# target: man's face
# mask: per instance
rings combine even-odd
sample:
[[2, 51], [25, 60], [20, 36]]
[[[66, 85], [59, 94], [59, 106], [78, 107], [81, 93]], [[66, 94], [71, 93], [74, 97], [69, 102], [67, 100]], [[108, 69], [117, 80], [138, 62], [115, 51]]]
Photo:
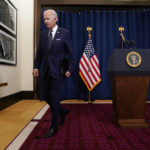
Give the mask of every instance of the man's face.
[[57, 19], [54, 13], [50, 11], [45, 11], [43, 17], [44, 15], [44, 20], [45, 24], [48, 29], [52, 29], [56, 24]]

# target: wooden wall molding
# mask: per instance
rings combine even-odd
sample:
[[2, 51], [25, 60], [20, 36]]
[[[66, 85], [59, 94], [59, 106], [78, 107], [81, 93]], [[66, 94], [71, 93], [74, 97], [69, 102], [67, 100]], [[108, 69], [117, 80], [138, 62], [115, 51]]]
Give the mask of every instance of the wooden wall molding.
[[39, 4], [44, 5], [134, 5], [145, 6], [150, 4], [149, 0], [36, 0]]
[[22, 91], [15, 93], [11, 95], [1, 98], [0, 99], [0, 111], [13, 104], [18, 102], [19, 101], [24, 99], [24, 100], [28, 99], [26, 100], [34, 99], [34, 92], [32, 91]]

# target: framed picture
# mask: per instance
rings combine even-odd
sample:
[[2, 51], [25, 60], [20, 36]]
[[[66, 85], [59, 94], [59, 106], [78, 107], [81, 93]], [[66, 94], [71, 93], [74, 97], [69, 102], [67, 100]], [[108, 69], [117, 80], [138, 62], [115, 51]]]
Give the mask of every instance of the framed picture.
[[13, 4], [8, 0], [0, 0], [0, 63], [4, 64], [15, 65], [17, 64], [17, 45], [16, 47], [17, 41], [17, 10]]
[[17, 13], [17, 9], [12, 5], [13, 4], [9, 2], [11, 1], [6, 0], [0, 0], [0, 25], [12, 33], [16, 35], [16, 29]]
[[17, 61], [16, 56], [17, 55], [16, 50], [16, 39], [12, 36], [1, 30], [0, 31], [0, 63], [5, 63], [9, 64], [16, 65], [17, 62], [15, 61]]

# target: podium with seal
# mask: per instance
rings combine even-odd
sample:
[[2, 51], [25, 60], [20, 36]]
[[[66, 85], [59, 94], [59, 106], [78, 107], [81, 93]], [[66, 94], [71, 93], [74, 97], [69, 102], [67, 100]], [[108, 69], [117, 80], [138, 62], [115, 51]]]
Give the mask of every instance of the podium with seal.
[[141, 128], [148, 127], [148, 124], [146, 123], [145, 116], [145, 112], [146, 102], [148, 94], [149, 83], [150, 69], [150, 49], [115, 49], [109, 59], [108, 64], [108, 71], [110, 75], [111, 80], [112, 92], [113, 105], [114, 113], [114, 119], [117, 124], [119, 124], [120, 127], [125, 128]]

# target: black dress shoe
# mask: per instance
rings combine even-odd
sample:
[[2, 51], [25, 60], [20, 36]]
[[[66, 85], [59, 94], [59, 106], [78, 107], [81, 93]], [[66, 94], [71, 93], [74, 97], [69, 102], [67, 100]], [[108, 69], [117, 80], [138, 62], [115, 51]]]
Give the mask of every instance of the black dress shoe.
[[65, 121], [65, 118], [69, 111], [67, 108], [61, 116], [60, 123], [60, 125], [63, 125]]
[[48, 132], [44, 135], [44, 138], [46, 138], [54, 136], [56, 134], [57, 130], [56, 128], [50, 128]]

